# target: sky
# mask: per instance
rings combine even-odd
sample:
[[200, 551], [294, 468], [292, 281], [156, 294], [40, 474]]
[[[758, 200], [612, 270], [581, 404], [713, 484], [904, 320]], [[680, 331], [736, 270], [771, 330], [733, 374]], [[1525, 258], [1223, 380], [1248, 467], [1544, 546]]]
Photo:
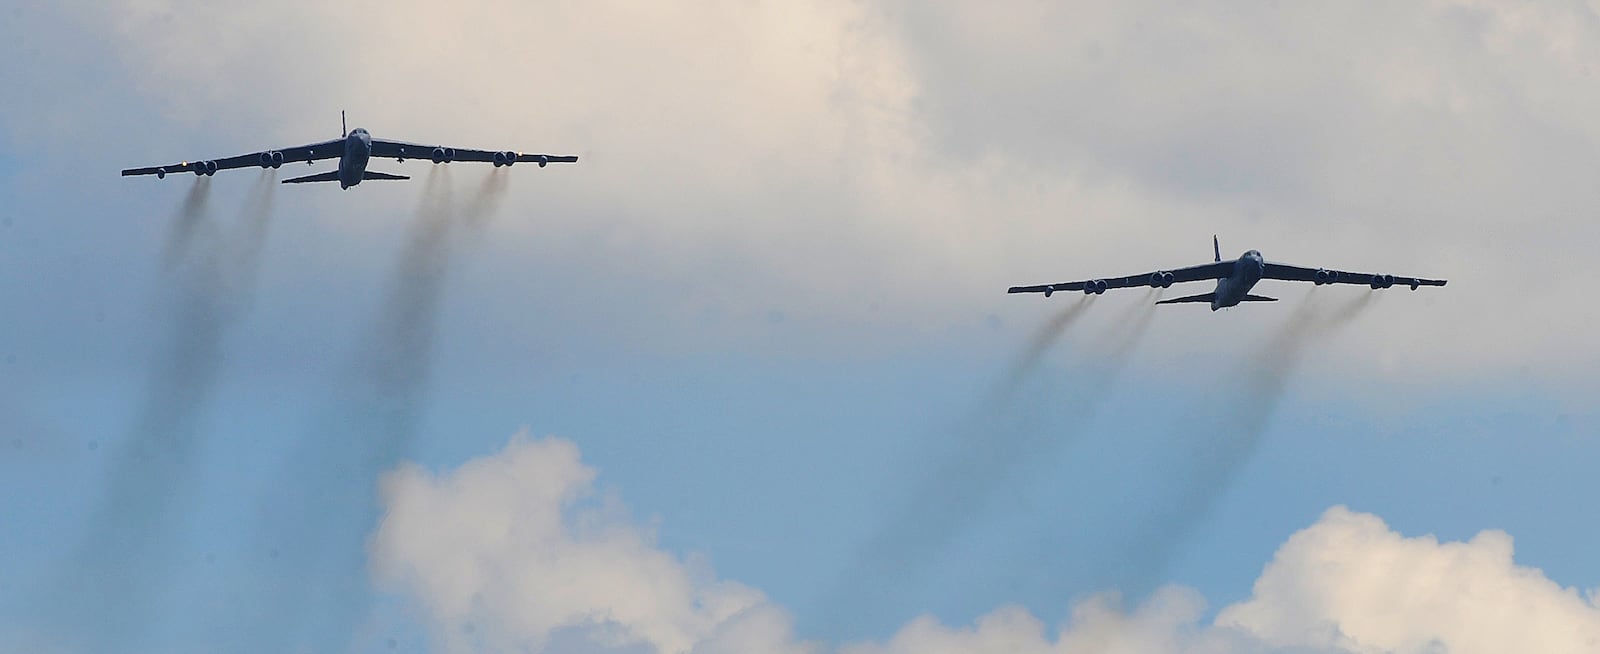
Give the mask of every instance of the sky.
[[[1029, 652], [1589, 652], [1600, 650], [1600, 527], [1592, 509], [1600, 447], [1600, 317], [1589, 288], [1600, 201], [1600, 5], [1577, 2], [1150, 3], [776, 2], [188, 3], [10, 3], [0, 17], [0, 525], [0, 651], [59, 652]], [[334, 139], [339, 111], [378, 138], [580, 156], [577, 165], [493, 167], [374, 160], [369, 167], [414, 179], [338, 187], [276, 183], [332, 164], [123, 179], [118, 170]], [[1224, 310], [1151, 304], [1181, 289], [1008, 297], [1004, 288], [1208, 262], [1214, 234], [1226, 258], [1252, 248], [1281, 263], [1450, 279], [1418, 292], [1264, 282], [1254, 292], [1281, 299]]]

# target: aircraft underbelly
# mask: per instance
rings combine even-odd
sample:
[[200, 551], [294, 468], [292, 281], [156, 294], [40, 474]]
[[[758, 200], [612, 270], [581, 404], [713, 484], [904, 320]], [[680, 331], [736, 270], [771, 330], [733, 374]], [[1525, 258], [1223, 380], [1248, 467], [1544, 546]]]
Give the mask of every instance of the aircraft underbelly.
[[363, 178], [370, 156], [366, 151], [356, 150], [348, 153], [341, 161], [339, 170], [341, 186], [348, 187], [359, 184]]
[[338, 169], [340, 185], [342, 189], [357, 185], [362, 181], [370, 157], [371, 149], [370, 141], [360, 129], [346, 135], [343, 152]]
[[1213, 310], [1235, 306], [1242, 302], [1260, 279], [1260, 274], [1251, 275], [1247, 273], [1218, 280], [1218, 285], [1213, 306]]

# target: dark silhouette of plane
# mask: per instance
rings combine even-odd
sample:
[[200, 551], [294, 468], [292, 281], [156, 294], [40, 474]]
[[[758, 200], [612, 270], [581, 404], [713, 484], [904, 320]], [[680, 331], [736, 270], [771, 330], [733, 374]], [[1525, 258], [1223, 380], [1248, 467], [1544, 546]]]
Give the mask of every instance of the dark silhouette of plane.
[[[366, 180], [404, 180], [410, 177], [366, 170], [370, 158], [393, 158], [400, 162], [408, 158], [428, 159], [436, 164], [464, 161], [493, 163], [494, 167], [509, 166], [519, 162], [537, 163], [541, 169], [550, 163], [576, 163], [579, 157], [454, 148], [440, 145], [432, 146], [372, 138], [366, 129], [345, 130], [339, 139], [277, 150], [268, 150], [216, 160], [186, 161], [173, 165], [127, 169], [121, 172], [122, 176], [153, 175], [163, 179], [168, 173], [191, 172], [198, 176], [213, 176], [217, 171], [256, 166], [263, 168], [277, 168], [287, 162], [305, 162], [309, 165], [315, 161], [338, 158], [339, 166], [332, 171], [283, 180], [283, 183], [339, 182], [341, 189], [347, 189]], [[341, 123], [343, 128], [344, 116], [341, 111]]]
[[1259, 251], [1249, 250], [1235, 260], [1223, 261], [1220, 256], [1220, 247], [1214, 235], [1214, 262], [1200, 265], [1115, 278], [1095, 279], [1044, 285], [1011, 287], [1008, 293], [1043, 293], [1046, 298], [1058, 291], [1081, 291], [1086, 294], [1103, 294], [1107, 289], [1144, 286], [1163, 289], [1176, 283], [1216, 279], [1216, 288], [1213, 292], [1159, 301], [1156, 304], [1193, 303], [1209, 302], [1213, 311], [1246, 302], [1277, 301], [1273, 298], [1249, 294], [1257, 282], [1264, 279], [1311, 282], [1317, 285], [1332, 284], [1363, 284], [1374, 290], [1388, 288], [1398, 284], [1410, 287], [1413, 291], [1422, 286], [1444, 286], [1447, 281], [1371, 273], [1358, 273], [1319, 268], [1307, 268], [1265, 261]]

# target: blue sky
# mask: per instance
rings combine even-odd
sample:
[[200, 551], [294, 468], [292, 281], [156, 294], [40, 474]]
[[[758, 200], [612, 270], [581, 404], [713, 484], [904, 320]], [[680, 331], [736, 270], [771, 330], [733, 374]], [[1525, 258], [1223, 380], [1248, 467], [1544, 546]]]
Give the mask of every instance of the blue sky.
[[[1584, 271], [1596, 233], [1592, 73], [1595, 16], [1588, 9], [1512, 3], [1298, 7], [1009, 6], [696, 3], [671, 11], [612, 4], [338, 7], [14, 6], [6, 23], [0, 164], [1, 430], [0, 645], [39, 651], [484, 651], [745, 651], [805, 647], [854, 651], [986, 651], [975, 639], [1020, 629], [1009, 605], [1052, 627], [1037, 651], [1076, 652], [1095, 633], [1130, 651], [1346, 651], [1509, 646], [1559, 652], [1571, 643], [1497, 640], [1493, 598], [1414, 606], [1404, 629], [1380, 629], [1352, 596], [1460, 597], [1453, 580], [1492, 588], [1574, 634], [1600, 633], [1598, 524], [1590, 515], [1600, 418], [1592, 402], [1599, 349]], [[1331, 317], [1370, 291], [1261, 286], [1282, 301], [1216, 313], [1184, 305], [1150, 312], [1144, 289], [1098, 297], [1033, 360], [1024, 355], [1037, 330], [1081, 298], [1006, 297], [1005, 286], [1201, 263], [1215, 232], [1226, 256], [1253, 247], [1288, 263], [1450, 277], [1448, 288], [1381, 293], [1343, 322]], [[204, 209], [182, 212], [195, 178], [122, 179], [117, 168], [330, 139], [339, 109], [380, 137], [581, 155], [579, 165], [492, 170], [374, 161], [411, 182], [281, 187], [253, 168], [208, 178]], [[433, 25], [431, 47], [397, 48], [382, 35]], [[1321, 580], [1304, 560], [1355, 566], [1340, 580]], [[1488, 529], [1514, 537], [1514, 561], [1499, 559]], [[1371, 567], [1415, 555], [1410, 578]]]

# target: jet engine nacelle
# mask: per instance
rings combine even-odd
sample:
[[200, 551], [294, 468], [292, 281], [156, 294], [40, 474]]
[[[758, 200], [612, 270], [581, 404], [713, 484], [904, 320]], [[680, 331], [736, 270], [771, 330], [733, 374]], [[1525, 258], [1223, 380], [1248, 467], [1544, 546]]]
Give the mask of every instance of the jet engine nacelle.
[[1375, 274], [1372, 278], [1370, 285], [1372, 289], [1379, 289], [1392, 287], [1395, 282], [1394, 276], [1390, 274]]
[[1333, 284], [1336, 278], [1336, 274], [1332, 271], [1320, 268], [1315, 271], [1313, 280], [1316, 285]]
[[435, 147], [431, 153], [431, 161], [436, 164], [452, 162], [456, 154], [453, 148]]
[[214, 175], [218, 171], [219, 167], [216, 161], [212, 160], [204, 161], [205, 173], [208, 176]]
[[1166, 288], [1171, 286], [1174, 282], [1174, 276], [1172, 272], [1161, 271], [1150, 274], [1149, 285], [1152, 288]]
[[163, 167], [159, 167], [161, 168], [157, 168], [156, 173], [158, 179], [162, 179], [166, 176], [167, 170]]
[[260, 154], [259, 159], [260, 166], [264, 169], [267, 168], [278, 168], [284, 161], [284, 157], [282, 153], [278, 151], [265, 151]]
[[548, 165], [549, 161], [548, 157], [541, 154], [538, 158], [538, 165], [541, 169]]
[[214, 175], [219, 168], [215, 161], [206, 160], [193, 163], [193, 171], [196, 176], [208, 175]]
[[516, 162], [518, 157], [517, 153], [510, 151], [494, 152], [493, 159], [494, 167], [506, 166], [510, 166]]
[[1055, 287], [1053, 285], [1049, 286], [1046, 286], [1043, 292], [1044, 297], [1047, 298], [1051, 297], [1055, 291]]
[[1092, 280], [1085, 283], [1083, 291], [1086, 295], [1091, 294], [1102, 294], [1108, 289], [1108, 284], [1103, 280]]

